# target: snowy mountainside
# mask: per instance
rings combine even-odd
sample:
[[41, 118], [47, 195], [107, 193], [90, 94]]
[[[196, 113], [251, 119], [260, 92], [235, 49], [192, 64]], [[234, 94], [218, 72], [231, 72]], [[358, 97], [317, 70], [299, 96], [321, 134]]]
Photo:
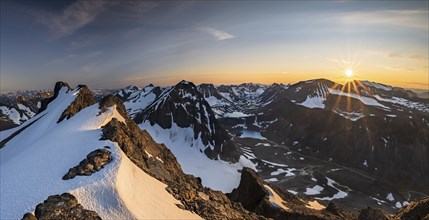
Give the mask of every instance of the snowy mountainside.
[[0, 130], [3, 130], [18, 126], [19, 125], [33, 117], [37, 113], [39, 108], [40, 108], [42, 97], [43, 94], [38, 93], [31, 96], [27, 96], [23, 95], [13, 96], [14, 95], [9, 93], [6, 95], [1, 95], [0, 100]]
[[[428, 188], [420, 182], [429, 180], [424, 173], [429, 172], [429, 155], [425, 152], [429, 152], [429, 101], [419, 98], [411, 91], [375, 83], [352, 81], [342, 85], [323, 79], [317, 79], [296, 83], [277, 95], [271, 103], [258, 109], [254, 117], [247, 117], [246, 124], [258, 124], [268, 121], [274, 121], [266, 126], [253, 128], [261, 132], [264, 137], [295, 150], [299, 150], [326, 160], [331, 160], [347, 166], [359, 169], [370, 174], [396, 182], [400, 179], [402, 184], [424, 192], [429, 192]], [[419, 159], [409, 161], [410, 157]]]
[[146, 124], [152, 126], [157, 125], [164, 129], [169, 129], [176, 126], [182, 128], [191, 128], [193, 132], [186, 136], [180, 136], [179, 138], [195, 141], [202, 144], [197, 144], [192, 147], [203, 153], [212, 159], [220, 159], [233, 162], [237, 162], [239, 158], [239, 154], [226, 132], [217, 120], [210, 106], [194, 84], [186, 81], [181, 81], [176, 85], [163, 91], [159, 98], [154, 101], [137, 113], [133, 119], [138, 124]]
[[[161, 218], [174, 218], [196, 219], [201, 217], [177, 207], [181, 203], [165, 190], [166, 185], [142, 171], [128, 159], [116, 143], [106, 140], [99, 140], [101, 135], [101, 128], [115, 117], [118, 121], [126, 122], [113, 105], [101, 113], [98, 103], [84, 108], [68, 119], [58, 122], [65, 109], [73, 103], [79, 95], [79, 88], [70, 90], [63, 85], [56, 93], [56, 98], [52, 100], [44, 111], [26, 123], [30, 124], [8, 141], [1, 149], [1, 219], [14, 219], [19, 218], [26, 212], [31, 212], [34, 207], [50, 195], [69, 192], [75, 196], [83, 206], [95, 211], [104, 219]], [[90, 151], [107, 146], [113, 155], [113, 162], [107, 165], [104, 169], [89, 176], [81, 176], [66, 181], [61, 178], [68, 170], [84, 158]], [[11, 132], [3, 131], [0, 136], [8, 136]], [[26, 186], [31, 181], [31, 187]]]
[[[258, 173], [268, 181], [294, 193], [305, 196], [313, 195], [320, 201], [330, 200], [341, 201], [345, 208], [356, 208], [357, 202], [362, 207], [374, 205], [387, 211], [392, 212], [408, 203], [429, 193], [427, 186], [429, 180], [425, 174], [429, 171], [429, 148], [429, 100], [420, 98], [414, 92], [404, 89], [372, 82], [356, 81], [340, 84], [324, 79], [316, 79], [299, 82], [289, 86], [272, 85], [251, 104], [252, 108], [245, 105], [237, 105], [239, 114], [233, 118], [220, 118], [221, 122], [232, 135], [237, 145], [242, 149], [243, 155], [257, 165]], [[385, 199], [389, 192], [396, 196], [394, 200]], [[410, 189], [410, 193], [402, 191]]]
[[351, 121], [357, 121], [364, 117], [372, 117], [377, 115], [381, 115], [395, 117], [408, 111], [412, 113], [415, 112], [425, 113], [429, 112], [429, 101], [424, 99], [418, 98], [416, 94], [411, 91], [366, 81], [352, 81], [343, 85], [335, 83], [331, 81], [323, 79], [317, 79], [315, 80], [303, 81], [290, 86], [287, 90], [278, 95], [278, 99], [286, 98], [294, 103], [309, 108], [317, 108], [331, 111]]
[[[210, 106], [194, 84], [186, 81], [182, 81], [170, 88], [165, 89], [157, 98], [147, 106], [142, 105], [141, 110], [134, 116], [133, 120], [139, 125], [141, 129], [146, 131], [159, 143], [165, 144], [173, 153], [186, 173], [192, 174], [201, 178], [203, 184], [225, 192], [229, 192], [238, 185], [239, 179], [239, 170], [246, 166], [255, 167], [252, 163], [245, 158], [240, 156], [240, 152], [232, 142], [228, 134], [220, 124]], [[220, 182], [217, 176], [223, 174], [224, 178]], [[190, 156], [194, 160], [189, 160]]]
[[228, 114], [232, 113], [236, 111], [237, 111], [237, 107], [234, 102], [230, 99], [225, 98], [224, 96], [219, 93], [213, 84], [201, 84], [197, 86], [199, 92], [203, 95], [204, 99], [208, 102], [214, 113], [216, 114], [217, 118], [221, 118]]
[[258, 97], [267, 89], [267, 85], [251, 83], [242, 83], [244, 84], [236, 85], [237, 86], [233, 85], [229, 86], [236, 96], [238, 96], [241, 100], [252, 99], [252, 100], [257, 98]]
[[258, 98], [260, 101], [261, 105], [266, 105], [273, 101], [276, 98], [277, 94], [281, 93], [284, 90], [289, 88], [291, 86], [288, 84], [274, 83], [267, 87], [267, 88]]
[[116, 96], [120, 97], [123, 100], [127, 110], [131, 117], [133, 117], [140, 111], [144, 110], [151, 103], [157, 99], [166, 88], [155, 87], [151, 84], [141, 89], [135, 86], [129, 86], [117, 92]]

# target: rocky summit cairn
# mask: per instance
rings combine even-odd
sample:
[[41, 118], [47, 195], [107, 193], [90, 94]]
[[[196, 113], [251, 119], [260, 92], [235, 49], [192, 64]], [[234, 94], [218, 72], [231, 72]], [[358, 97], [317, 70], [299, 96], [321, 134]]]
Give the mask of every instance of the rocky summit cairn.
[[105, 149], [98, 149], [94, 151], [93, 151], [87, 155], [86, 159], [82, 160], [79, 164], [79, 165], [72, 168], [64, 175], [62, 179], [65, 180], [71, 179], [78, 175], [85, 176], [89, 176], [93, 173], [98, 171], [102, 169], [104, 166], [112, 161], [112, 157], [110, 151], [109, 151]]
[[49, 196], [48, 199], [41, 203], [36, 206], [35, 215], [31, 213], [27, 213], [23, 216], [22, 220], [42, 220], [63, 219], [86, 220], [102, 220], [95, 211], [88, 210], [83, 208], [83, 206], [79, 204], [76, 198], [72, 195], [68, 193], [64, 193], [60, 195]]

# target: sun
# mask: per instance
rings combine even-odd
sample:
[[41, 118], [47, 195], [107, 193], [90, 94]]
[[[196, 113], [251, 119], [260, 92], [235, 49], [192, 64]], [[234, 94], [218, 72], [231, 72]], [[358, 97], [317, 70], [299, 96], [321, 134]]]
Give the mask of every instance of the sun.
[[345, 72], [345, 77], [348, 78], [352, 78], [353, 77], [353, 73], [352, 69], [347, 69]]

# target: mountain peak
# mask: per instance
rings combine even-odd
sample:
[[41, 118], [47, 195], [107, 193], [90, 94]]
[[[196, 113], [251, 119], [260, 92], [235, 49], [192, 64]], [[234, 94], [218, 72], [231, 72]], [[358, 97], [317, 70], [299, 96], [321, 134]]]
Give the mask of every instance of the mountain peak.
[[77, 88], [78, 92], [77, 96], [73, 102], [66, 108], [57, 122], [58, 123], [65, 119], [68, 119], [72, 117], [77, 113], [83, 109], [87, 107], [96, 103], [96, 102], [95, 98], [93, 94], [86, 85], [78, 85]]
[[182, 86], [195, 87], [195, 85], [191, 82], [184, 80], [180, 81], [177, 85], [176, 83], [176, 88], [178, 86]]
[[41, 102], [41, 106], [37, 113], [38, 114], [46, 109], [49, 103], [55, 99], [58, 95], [60, 91], [63, 87], [67, 88], [67, 92], [71, 90], [73, 90], [72, 89], [67, 82], [61, 81], [59, 81], [55, 83], [54, 89], [54, 93], [52, 97], [43, 99]]
[[127, 86], [123, 89], [130, 90], [139, 90], [139, 87], [138, 87], [134, 85], [129, 85]]
[[59, 82], [56, 82], [54, 89], [54, 94], [58, 94], [59, 90], [63, 87], [67, 87], [69, 89], [67, 90], [72, 90], [72, 89], [67, 82], [61, 81], [57, 81]]

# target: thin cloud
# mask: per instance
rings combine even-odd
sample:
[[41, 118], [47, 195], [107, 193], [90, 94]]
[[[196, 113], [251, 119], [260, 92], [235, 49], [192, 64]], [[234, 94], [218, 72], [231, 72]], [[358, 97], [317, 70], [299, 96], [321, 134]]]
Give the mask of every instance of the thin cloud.
[[230, 39], [235, 38], [235, 36], [226, 32], [212, 28], [208, 27], [201, 27], [197, 29], [208, 34], [209, 34], [216, 38], [218, 41]]
[[348, 13], [341, 16], [339, 20], [341, 23], [350, 24], [373, 25], [379, 25], [400, 26], [404, 27], [424, 29], [428, 29], [428, 20], [427, 20], [429, 13], [427, 10], [378, 10], [380, 11], [360, 12]]
[[70, 35], [81, 28], [89, 24], [93, 21], [103, 12], [111, 5], [111, 2], [100, 0], [93, 0], [89, 1], [85, 0], [80, 0], [67, 7], [65, 10], [58, 14], [44, 12], [43, 15], [39, 15], [38, 18], [39, 22], [48, 26], [54, 33], [58, 38]]
[[396, 59], [394, 58], [408, 59], [420, 61], [428, 61], [429, 59], [427, 56], [422, 55], [418, 54], [414, 54], [410, 55], [402, 54], [394, 52], [392, 52], [386, 55], [387, 58]]
[[415, 71], [418, 70], [412, 67], [398, 67], [386, 65], [377, 65], [377, 67], [393, 71]]

